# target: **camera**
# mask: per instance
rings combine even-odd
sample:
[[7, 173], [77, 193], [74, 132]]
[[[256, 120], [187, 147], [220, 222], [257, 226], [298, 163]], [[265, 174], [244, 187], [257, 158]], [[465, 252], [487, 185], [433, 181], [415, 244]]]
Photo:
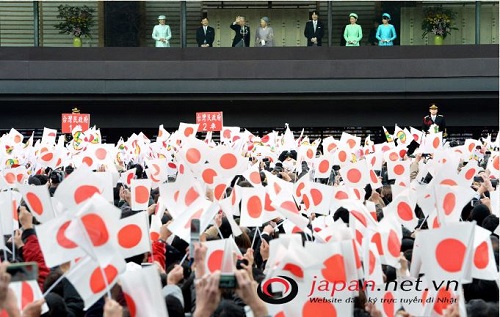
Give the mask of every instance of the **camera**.
[[[481, 183], [483, 182], [483, 178], [480, 176], [474, 176], [473, 181], [476, 182]], [[496, 187], [498, 184], [498, 179], [492, 179], [490, 180], [493, 187]]]
[[238, 270], [245, 269], [242, 267], [242, 263], [243, 264], [248, 267], [249, 263], [247, 259], [238, 259], [236, 263], [236, 267]]
[[220, 289], [233, 289], [237, 288], [237, 283], [235, 275], [232, 273], [221, 273], [220, 277], [219, 286]]

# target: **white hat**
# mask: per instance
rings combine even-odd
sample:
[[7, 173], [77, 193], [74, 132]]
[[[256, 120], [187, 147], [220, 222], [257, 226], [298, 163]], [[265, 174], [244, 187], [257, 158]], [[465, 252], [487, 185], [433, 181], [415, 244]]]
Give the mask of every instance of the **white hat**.
[[160, 15], [159, 17], [158, 15], [158, 20], [166, 20], [166, 16], [164, 15]]

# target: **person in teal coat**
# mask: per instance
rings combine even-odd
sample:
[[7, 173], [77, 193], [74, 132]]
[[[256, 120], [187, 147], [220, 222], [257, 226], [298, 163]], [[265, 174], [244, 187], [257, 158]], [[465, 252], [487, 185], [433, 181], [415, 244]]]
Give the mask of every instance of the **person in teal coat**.
[[344, 36], [344, 38], [346, 42], [346, 46], [357, 46], [361, 45], [359, 43], [362, 38], [363, 34], [362, 33], [362, 29], [360, 25], [356, 24], [358, 17], [359, 16], [355, 13], [351, 13], [349, 16], [350, 24], [345, 27]]
[[391, 17], [388, 13], [384, 13], [382, 16], [382, 24], [380, 25], [379, 26], [377, 30], [376, 37], [379, 41], [379, 46], [393, 46], [393, 42], [396, 38], [397, 37], [395, 27], [391, 24], [389, 24]]

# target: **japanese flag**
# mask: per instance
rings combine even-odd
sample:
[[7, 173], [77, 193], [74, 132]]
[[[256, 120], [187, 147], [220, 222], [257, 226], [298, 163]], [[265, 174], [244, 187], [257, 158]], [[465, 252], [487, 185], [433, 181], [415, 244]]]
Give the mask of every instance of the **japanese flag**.
[[200, 232], [204, 231], [207, 228], [203, 226], [201, 219], [205, 212], [207, 212], [210, 206], [211, 206], [211, 202], [204, 199], [201, 199], [192, 205], [179, 215], [178, 217], [174, 219], [173, 223], [169, 226], [169, 230], [180, 238], [189, 243], [190, 239], [190, 228], [192, 219], [200, 219]]
[[410, 178], [410, 169], [411, 161], [407, 160], [405, 161], [388, 161], [387, 164], [387, 168], [388, 178], [391, 179], [395, 179], [397, 184], [401, 182], [405, 184], [409, 184]]
[[148, 177], [152, 182], [152, 188], [158, 188], [158, 186], [162, 183], [167, 180], [167, 160], [165, 159], [154, 159], [152, 160], [146, 160], [146, 163], [148, 167], [146, 170], [146, 173]]
[[[455, 288], [449, 287], [443, 283], [437, 287], [430, 287], [427, 296], [428, 297], [435, 299], [431, 302], [426, 301], [423, 309], [421, 313], [422, 316], [439, 317], [446, 316], [445, 310], [449, 308], [452, 303], [458, 303], [459, 308], [459, 312], [458, 316], [467, 316], [464, 298], [462, 290], [462, 285], [458, 284], [455, 292]], [[445, 281], [442, 278], [441, 281]]]
[[314, 177], [317, 178], [329, 178], [330, 176], [333, 164], [333, 157], [330, 155], [322, 155], [314, 160], [314, 170], [315, 172]]
[[358, 137], [345, 132], [342, 132], [341, 138], [340, 139], [340, 143], [343, 144], [347, 145], [348, 148], [352, 151], [353, 151], [359, 148], [361, 143], [361, 137]]
[[229, 238], [227, 239], [223, 239], [208, 241], [204, 243], [207, 247], [207, 251], [205, 261], [205, 272], [212, 274], [213, 273], [218, 270], [221, 270], [222, 266], [222, 262], [224, 257], [224, 252], [226, 247], [226, 243], [232, 244], [232, 249], [236, 251], [236, 256], [242, 256], [241, 252], [235, 243], [233, 238]]
[[113, 183], [113, 175], [111, 172], [105, 171], [107, 172], [93, 172], [94, 176], [98, 179], [102, 185], [103, 190], [101, 194], [108, 202], [113, 203], [114, 201], [114, 197], [113, 188], [115, 187]]
[[155, 267], [151, 266], [135, 271], [127, 271], [120, 276], [120, 281], [126, 302], [131, 316], [136, 317], [163, 316], [168, 316], [164, 298], [162, 294], [162, 290], [159, 272]]
[[220, 201], [219, 202], [220, 207], [228, 221], [230, 225], [234, 237], [241, 235], [242, 233], [241, 229], [234, 219], [231, 202], [230, 203], [230, 198], [227, 198]]
[[[43, 296], [38, 283], [36, 280], [28, 280], [24, 281], [11, 282], [8, 287], [13, 290], [16, 295], [17, 301], [17, 306], [21, 312], [27, 305], [43, 298]], [[48, 305], [45, 302], [42, 306], [42, 314], [48, 313], [49, 309]]]
[[35, 226], [39, 243], [45, 262], [48, 267], [54, 267], [63, 263], [68, 262], [74, 259], [85, 255], [85, 251], [79, 247], [77, 243], [67, 236], [67, 232], [68, 228], [71, 223], [71, 219], [68, 214], [64, 214], [47, 222]]
[[132, 180], [135, 178], [136, 174], [136, 168], [134, 168], [121, 173], [119, 182], [125, 185], [130, 187], [131, 185]]
[[[196, 174], [200, 174], [206, 167], [207, 169], [206, 162], [209, 157], [211, 150], [208, 145], [204, 142], [198, 139], [194, 138], [190, 138], [183, 141], [181, 150], [175, 155], [182, 158], [182, 161], [186, 163], [192, 171]], [[207, 183], [212, 183], [209, 181], [207, 182], [208, 178], [208, 172], [204, 172], [205, 175], [201, 174], [203, 178]], [[216, 176], [216, 173], [212, 177]]]
[[159, 126], [157, 138], [157, 142], [159, 141], [163, 141], [168, 140], [169, 136], [170, 138], [170, 134], [169, 132], [165, 130], [164, 126], [163, 124]]
[[469, 203], [476, 193], [469, 187], [465, 187], [442, 185], [435, 186], [436, 198], [436, 207], [438, 211], [438, 215], [440, 223], [444, 223], [457, 222], [460, 220], [462, 210], [467, 203]]
[[360, 161], [355, 163], [348, 163], [341, 167], [340, 172], [345, 183], [348, 186], [356, 188], [363, 188], [370, 182], [368, 169], [365, 161]]
[[380, 221], [378, 226], [381, 237], [383, 252], [382, 260], [382, 264], [389, 265], [396, 268], [400, 267], [399, 259], [401, 250], [402, 235], [402, 231], [401, 226], [394, 217], [387, 216], [389, 217], [385, 217]]
[[15, 192], [9, 191], [0, 192], [0, 226], [2, 226], [2, 231], [7, 234], [11, 234], [15, 230], [19, 228], [18, 219], [17, 209], [15, 201], [13, 199], [13, 193]]
[[283, 216], [295, 224], [299, 229], [304, 230], [308, 223], [308, 219], [303, 217], [298, 209], [296, 204], [292, 197], [283, 192], [275, 198], [272, 202], [273, 207], [277, 209]]
[[23, 196], [24, 200], [27, 204], [34, 217], [41, 223], [46, 222], [55, 218], [55, 214], [52, 206], [50, 194], [46, 186], [19, 185], [18, 187]]
[[383, 275], [379, 252], [377, 251], [377, 247], [375, 243], [369, 243], [364, 249], [363, 257], [363, 261], [364, 275], [366, 280], [374, 281], [375, 285], [379, 285], [383, 284]]
[[304, 203], [306, 210], [310, 213], [322, 214], [327, 215], [330, 213], [330, 204], [333, 197], [334, 187], [318, 183], [310, 182], [306, 187], [303, 192], [302, 199]]
[[66, 277], [75, 288], [84, 302], [84, 310], [87, 310], [109, 290], [113, 287], [118, 280], [120, 274], [124, 272], [126, 268], [126, 264], [125, 262], [118, 253], [115, 252], [110, 255], [111, 261], [107, 264], [101, 266], [98, 262], [94, 261], [91, 257], [86, 257], [78, 261], [75, 266], [72, 266]]
[[149, 235], [150, 241], [157, 241], [160, 237], [160, 231], [162, 224], [161, 218], [156, 215], [153, 215], [151, 218], [151, 224], [149, 230]]
[[[151, 252], [151, 244], [149, 239], [148, 216], [147, 212], [144, 211], [122, 219], [118, 220], [117, 240], [119, 247], [119, 251], [125, 259], [141, 253]], [[159, 217], [153, 216], [151, 218], [157, 218]]]
[[259, 168], [258, 169], [258, 164], [254, 164], [244, 172], [242, 174], [243, 177], [255, 187], [262, 187], [262, 185]]
[[117, 232], [119, 220], [121, 216], [120, 210], [113, 205], [109, 204], [105, 199], [98, 195], [96, 195], [82, 206], [75, 215], [65, 234], [95, 260], [102, 264], [108, 263], [111, 259], [111, 257], [115, 251], [117, 244]]
[[375, 307], [381, 312], [380, 316], [387, 317], [394, 317], [401, 306], [399, 301], [407, 296], [400, 298], [400, 294], [398, 292], [393, 290], [390, 283], [386, 284], [378, 285], [372, 288], [369, 285], [366, 290], [368, 298], [377, 299], [375, 302]]
[[468, 222], [461, 222], [459, 223], [450, 223], [447, 225], [436, 229], [420, 231], [416, 238], [415, 244], [420, 246], [419, 248], [418, 255], [421, 259], [422, 263], [421, 273], [425, 273], [425, 277], [428, 281], [437, 280], [459, 280], [470, 277], [472, 259], [474, 247], [473, 246], [476, 224]]
[[15, 144], [19, 144], [23, 142], [24, 137], [20, 132], [13, 128], [12, 127], [9, 133], [9, 137], [12, 141]]
[[228, 127], [224, 126], [221, 131], [220, 134], [220, 139], [222, 143], [232, 143], [240, 139], [239, 133], [240, 135], [240, 127]]
[[59, 151], [52, 145], [44, 144], [40, 149], [37, 154], [37, 162], [39, 165], [54, 168], [58, 165], [59, 155]]
[[258, 188], [240, 188], [241, 198], [242, 198], [241, 205], [241, 212], [240, 225], [247, 227], [260, 227], [262, 224], [262, 218], [265, 200], [266, 190], [262, 187]]
[[341, 144], [336, 150], [333, 154], [333, 164], [336, 165], [340, 165], [341, 167], [348, 163], [352, 160], [352, 153], [350, 149], [348, 148], [343, 144]]
[[479, 226], [475, 226], [475, 230], [474, 245], [473, 243], [474, 250], [472, 272], [472, 277], [477, 279], [486, 280], [498, 280], [498, 271], [496, 266], [495, 257], [493, 251], [492, 243], [490, 238], [491, 232]]
[[294, 184], [290, 182], [285, 181], [277, 177], [268, 171], [263, 171], [266, 175], [267, 183], [266, 189], [270, 196], [271, 200], [274, 200], [275, 197], [283, 193], [290, 194], [294, 193], [294, 187], [297, 188], [301, 182], [308, 180], [304, 179], [300, 178], [298, 182]]
[[338, 140], [336, 140], [331, 136], [324, 138], [322, 142], [323, 146], [323, 152], [324, 154], [328, 153], [332, 154], [336, 149], [340, 143], [340, 141]]
[[330, 209], [333, 213], [334, 212], [339, 208], [343, 206], [344, 202], [349, 199], [356, 199], [355, 195], [351, 190], [351, 189], [344, 185], [340, 185], [342, 186], [337, 186], [333, 187], [334, 189], [333, 194], [333, 198], [331, 201]]
[[132, 210], [145, 210], [148, 208], [149, 204], [150, 193], [152, 181], [149, 179], [133, 179], [131, 183], [131, 206]]
[[297, 159], [299, 161], [313, 162], [315, 158], [316, 153], [317, 145], [311, 144], [312, 145], [307, 145], [303, 144], [298, 148]]
[[389, 204], [383, 209], [385, 215], [392, 215], [403, 225], [410, 230], [413, 231], [418, 224], [418, 220], [416, 216], [414, 211], [415, 207], [415, 203], [407, 192], [406, 194], [402, 194], [398, 196]]
[[441, 132], [433, 134], [429, 134], [426, 136], [424, 138], [419, 149], [420, 153], [433, 153], [442, 148], [442, 132]]
[[44, 144], [51, 145], [55, 144], [56, 139], [57, 135], [57, 130], [44, 127], [43, 133], [41, 141], [41, 144]]
[[[293, 196], [296, 201], [301, 202], [306, 189], [306, 187], [308, 187], [310, 183], [311, 182], [307, 176], [308, 175], [304, 175], [304, 176], [297, 180], [293, 185]], [[275, 191], [278, 192], [278, 191], [279, 190]]]
[[71, 209], [82, 203], [93, 196], [94, 194], [98, 193], [100, 194], [104, 192], [104, 186], [88, 167], [82, 166], [72, 173], [61, 182], [54, 196], [57, 200], [63, 204], [66, 209]]
[[211, 164], [216, 173], [217, 176], [228, 177], [233, 177], [244, 172], [244, 171], [248, 169], [248, 159], [247, 159], [227, 146], [219, 145], [210, 153], [210, 157], [208, 160]]
[[476, 160], [471, 160], [464, 166], [460, 170], [458, 179], [461, 186], [470, 186], [473, 181], [474, 175], [475, 177], [478, 173], [480, 169]]
[[499, 179], [500, 177], [500, 154], [497, 153], [496, 155], [493, 155], [489, 158], [487, 168], [496, 179]]
[[420, 144], [423, 136], [423, 132], [412, 127], [410, 127], [410, 131], [412, 139], [415, 141], [419, 144]]
[[195, 138], [198, 130], [199, 124], [192, 124], [184, 123], [180, 122], [178, 130], [180, 139], [183, 140], [187, 139], [188, 138]]

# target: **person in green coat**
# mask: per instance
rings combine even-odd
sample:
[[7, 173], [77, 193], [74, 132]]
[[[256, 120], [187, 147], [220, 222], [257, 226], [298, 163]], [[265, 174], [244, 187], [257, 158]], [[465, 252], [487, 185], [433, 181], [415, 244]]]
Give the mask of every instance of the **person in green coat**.
[[346, 42], [346, 46], [357, 46], [361, 45], [359, 43], [362, 38], [362, 29], [360, 25], [356, 24], [358, 17], [359, 16], [355, 13], [351, 13], [349, 16], [350, 24], [345, 27], [344, 36], [344, 38]]

